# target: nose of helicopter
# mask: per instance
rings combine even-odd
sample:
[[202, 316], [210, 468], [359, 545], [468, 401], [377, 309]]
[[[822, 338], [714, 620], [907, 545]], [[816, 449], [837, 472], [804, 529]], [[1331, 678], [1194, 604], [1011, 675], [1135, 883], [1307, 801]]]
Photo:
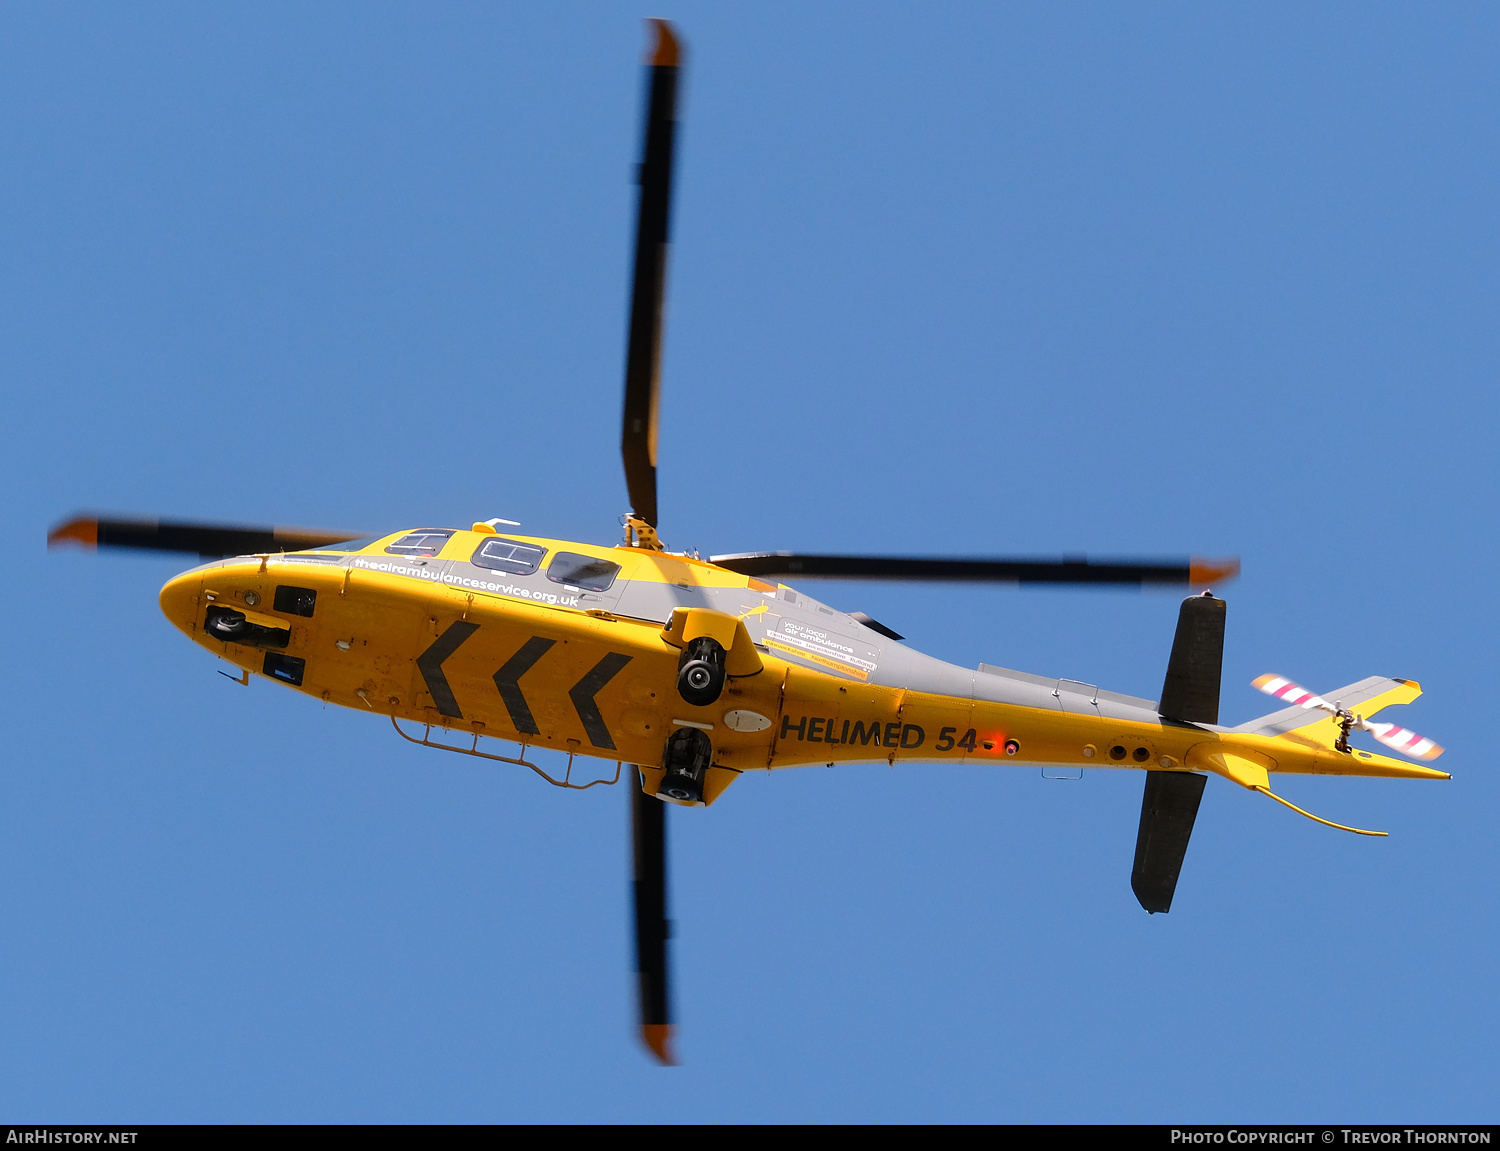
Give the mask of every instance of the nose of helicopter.
[[192, 636], [195, 629], [202, 584], [202, 574], [197, 569], [176, 575], [164, 585], [159, 595], [159, 602], [162, 612], [171, 623], [187, 635]]

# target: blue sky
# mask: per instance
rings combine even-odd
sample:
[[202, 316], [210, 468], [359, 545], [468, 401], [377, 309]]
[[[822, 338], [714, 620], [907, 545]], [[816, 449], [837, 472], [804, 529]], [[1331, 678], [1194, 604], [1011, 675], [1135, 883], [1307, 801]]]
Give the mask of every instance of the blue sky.
[[[9, 750], [0, 789], [0, 1113], [24, 1121], [926, 1121], [1495, 1121], [1498, 798], [1488, 719], [1495, 695], [1496, 145], [1500, 13], [1491, 5], [682, 5], [667, 12], [590, 5], [48, 5], [0, 12], [0, 338], [9, 441], [3, 629]], [[1147, 917], [1128, 888], [1142, 777], [1100, 770], [1060, 783], [1032, 769], [834, 768], [744, 778], [712, 810], [670, 813], [681, 1069], [655, 1069], [632, 1037], [626, 802], [618, 788], [562, 794], [530, 776], [404, 745], [382, 723], [262, 682], [235, 688], [156, 609], [175, 559], [44, 551], [46, 527], [74, 509], [379, 530], [506, 516], [539, 535], [610, 542], [626, 502], [617, 446], [644, 15], [676, 18], [689, 47], [664, 364], [662, 530], [672, 547], [936, 553], [1241, 554], [1245, 576], [1227, 589], [1226, 722], [1274, 710], [1248, 681], [1271, 670], [1323, 691], [1376, 673], [1420, 680], [1428, 694], [1393, 718], [1446, 744], [1450, 783], [1283, 778], [1281, 792], [1323, 816], [1392, 833], [1378, 841], [1335, 832], [1211, 779], [1171, 915]], [[839, 608], [868, 611], [933, 656], [1069, 677], [1156, 698], [1176, 618], [1176, 595], [825, 584], [809, 590]]]

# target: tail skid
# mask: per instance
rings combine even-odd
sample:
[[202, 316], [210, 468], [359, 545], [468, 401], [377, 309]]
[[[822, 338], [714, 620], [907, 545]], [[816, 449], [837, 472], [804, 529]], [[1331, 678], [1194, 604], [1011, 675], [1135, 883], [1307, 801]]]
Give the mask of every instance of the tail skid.
[[1306, 817], [1323, 825], [1361, 835], [1386, 836], [1385, 832], [1364, 830], [1344, 825], [1316, 816], [1271, 791], [1269, 784], [1268, 770], [1276, 767], [1275, 761], [1263, 753], [1252, 748], [1223, 743], [1213, 744], [1205, 743], [1191, 749], [1188, 754], [1186, 766], [1192, 769], [1213, 773], [1249, 790], [1261, 793]]
[[1250, 789], [1259, 792], [1313, 821], [1326, 826], [1360, 835], [1378, 837], [1387, 837], [1389, 833], [1383, 831], [1367, 830], [1340, 824], [1317, 816], [1281, 797], [1272, 792], [1266, 787], [1256, 785]]

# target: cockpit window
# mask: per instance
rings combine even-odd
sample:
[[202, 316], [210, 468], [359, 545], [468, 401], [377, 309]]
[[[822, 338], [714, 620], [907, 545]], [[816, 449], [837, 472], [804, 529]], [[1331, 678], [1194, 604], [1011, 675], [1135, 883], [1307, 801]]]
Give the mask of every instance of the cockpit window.
[[472, 563], [485, 568], [517, 575], [530, 575], [536, 572], [546, 552], [545, 548], [503, 538], [495, 537], [484, 541], [472, 557]]
[[407, 534], [386, 547], [385, 551], [390, 554], [420, 557], [435, 556], [455, 533], [455, 529], [423, 529]]
[[547, 568], [547, 577], [551, 581], [587, 591], [602, 592], [611, 586], [620, 570], [619, 565], [609, 561], [576, 553], [558, 552]]

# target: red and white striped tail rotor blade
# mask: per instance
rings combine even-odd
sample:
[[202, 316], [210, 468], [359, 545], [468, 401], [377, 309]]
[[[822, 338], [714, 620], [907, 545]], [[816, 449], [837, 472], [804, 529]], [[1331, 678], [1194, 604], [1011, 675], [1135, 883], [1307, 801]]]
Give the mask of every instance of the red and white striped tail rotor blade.
[[1322, 708], [1329, 711], [1337, 711], [1331, 703], [1284, 677], [1268, 674], [1259, 677], [1253, 681], [1253, 686], [1265, 693], [1282, 700], [1288, 704], [1305, 708]]
[[1422, 760], [1432, 760], [1442, 755], [1445, 749], [1433, 741], [1414, 732], [1391, 723], [1379, 723], [1365, 721], [1362, 726], [1382, 744], [1408, 756]]

